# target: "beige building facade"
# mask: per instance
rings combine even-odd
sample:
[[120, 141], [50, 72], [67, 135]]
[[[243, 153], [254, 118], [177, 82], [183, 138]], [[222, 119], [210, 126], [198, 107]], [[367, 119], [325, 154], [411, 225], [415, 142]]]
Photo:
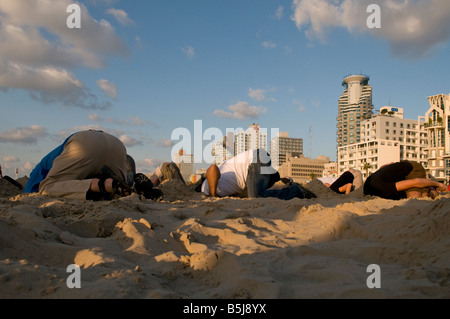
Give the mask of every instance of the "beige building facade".
[[295, 182], [300, 183], [304, 183], [310, 181], [315, 178], [319, 178], [323, 177], [324, 168], [326, 164], [330, 162], [328, 157], [324, 156], [320, 156], [315, 159], [308, 158], [303, 156], [297, 157], [288, 156], [286, 162], [281, 165], [278, 169], [281, 177], [286, 176], [290, 176]]

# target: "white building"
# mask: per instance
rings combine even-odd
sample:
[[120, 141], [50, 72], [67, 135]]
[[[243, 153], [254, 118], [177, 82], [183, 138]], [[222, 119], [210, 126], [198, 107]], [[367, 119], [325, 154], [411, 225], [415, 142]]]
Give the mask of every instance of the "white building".
[[400, 159], [400, 147], [398, 141], [375, 139], [375, 140], [353, 144], [341, 147], [338, 150], [338, 174], [339, 176], [351, 168], [360, 170], [364, 179], [373, 172], [377, 170], [382, 166], [394, 162], [398, 162]]
[[350, 168], [354, 168], [359, 170], [363, 173], [363, 177], [367, 177], [367, 174], [375, 171], [380, 167], [385, 164], [402, 160], [411, 160], [419, 162], [426, 168], [427, 166], [427, 134], [424, 123], [423, 117], [413, 120], [403, 118], [403, 108], [398, 108], [387, 106], [380, 109], [380, 114], [360, 122], [360, 142], [338, 148], [338, 169], [339, 175]]
[[450, 136], [449, 132], [450, 124], [450, 95], [438, 94], [427, 98], [430, 104], [430, 108], [425, 115], [425, 127], [428, 133], [428, 165], [429, 173], [439, 181], [444, 182], [450, 182]]
[[214, 164], [218, 165], [221, 163], [234, 156], [234, 150], [231, 151], [231, 150], [227, 148], [225, 144], [222, 142], [214, 142], [216, 143], [212, 143], [212, 150], [211, 150], [213, 162], [211, 163]]
[[268, 150], [267, 139], [267, 131], [263, 131], [258, 124], [254, 123], [249, 126], [247, 130], [243, 131], [239, 131], [234, 134], [236, 135], [235, 142], [235, 153], [236, 155], [251, 149], [256, 149], [260, 148]]

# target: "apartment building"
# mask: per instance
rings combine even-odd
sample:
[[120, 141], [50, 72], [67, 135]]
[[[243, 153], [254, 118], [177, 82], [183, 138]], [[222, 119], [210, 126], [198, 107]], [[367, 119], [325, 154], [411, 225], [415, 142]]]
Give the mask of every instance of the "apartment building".
[[439, 94], [437, 95], [427, 97], [430, 107], [425, 114], [425, 122], [424, 126], [427, 132], [428, 140], [428, 172], [439, 181], [448, 183], [450, 180], [450, 118], [450, 95]]
[[351, 168], [359, 169], [362, 173], [364, 178], [369, 174], [385, 164], [402, 160], [411, 160], [419, 162], [427, 169], [428, 163], [427, 159], [428, 149], [427, 133], [425, 127], [424, 117], [420, 117], [416, 120], [407, 119], [403, 119], [404, 109], [390, 106], [385, 106], [380, 109], [380, 114], [376, 115], [369, 119], [360, 121], [360, 142], [338, 148], [338, 169], [339, 175]]
[[259, 149], [259, 148], [263, 149], [268, 150], [267, 139], [267, 132], [262, 130], [258, 123], [252, 123], [247, 130], [243, 131], [239, 131], [235, 133], [235, 153], [236, 155], [251, 149]]

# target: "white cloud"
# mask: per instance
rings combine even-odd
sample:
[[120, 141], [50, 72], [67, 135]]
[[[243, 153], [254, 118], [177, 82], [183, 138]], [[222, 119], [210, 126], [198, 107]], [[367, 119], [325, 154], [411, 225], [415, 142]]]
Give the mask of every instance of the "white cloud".
[[121, 24], [126, 26], [135, 24], [133, 20], [129, 18], [127, 13], [123, 10], [121, 9], [109, 8], [106, 13], [111, 15]]
[[0, 143], [9, 143], [30, 144], [36, 144], [39, 138], [46, 137], [48, 134], [46, 128], [36, 125], [31, 125], [33, 126], [7, 130], [0, 133]]
[[74, 2], [70, 0], [62, 0], [50, 2], [46, 0], [1, 0], [0, 7], [0, 88], [7, 89], [21, 89], [28, 90], [33, 98], [44, 103], [60, 103], [64, 106], [75, 106], [85, 108], [93, 108], [104, 109], [110, 106], [110, 102], [99, 102], [98, 98], [75, 77], [68, 69], [80, 67], [86, 67], [95, 69], [105, 67], [109, 57], [114, 56], [125, 57], [128, 53], [128, 49], [125, 43], [117, 36], [113, 27], [105, 20], [98, 21], [92, 18], [84, 5], [80, 3], [81, 13], [81, 29], [71, 29], [66, 26], [67, 14], [66, 7]]
[[129, 135], [124, 134], [120, 136], [119, 137], [119, 138], [126, 147], [129, 147], [137, 145], [142, 145], [142, 142], [137, 140]]
[[265, 90], [261, 89], [255, 89], [249, 88], [249, 92], [248, 94], [253, 100], [258, 101], [263, 101], [265, 98]]
[[284, 11], [284, 7], [283, 6], [279, 6], [276, 10], [274, 16], [275, 19], [280, 20], [282, 19]]
[[88, 117], [89, 120], [93, 122], [98, 122], [100, 119], [99, 115], [95, 113], [91, 114]]
[[258, 118], [262, 114], [267, 112], [266, 108], [259, 106], [251, 106], [246, 102], [241, 101], [233, 105], [228, 106], [228, 109], [232, 112], [228, 112], [223, 110], [215, 110], [213, 114], [219, 117], [224, 117], [240, 119], [251, 118]]
[[19, 162], [19, 158], [15, 156], [5, 156], [1, 158], [3, 159], [2, 160], [7, 163], [18, 162]]
[[174, 145], [174, 141], [168, 139], [162, 138], [154, 144], [158, 145], [156, 146], [165, 147], [172, 147]]
[[262, 46], [265, 48], [272, 49], [276, 47], [277, 46], [274, 42], [270, 41], [264, 41], [263, 43], [262, 41]]
[[381, 9], [381, 28], [368, 29], [367, 20], [371, 13], [366, 12], [368, 5], [373, 3], [373, 0], [345, 0], [341, 1], [327, 0], [293, 0], [293, 12], [292, 19], [300, 30], [305, 29], [306, 36], [311, 40], [318, 39], [325, 43], [329, 29], [338, 28], [343, 28], [352, 33], [370, 33], [388, 42], [394, 55], [412, 58], [420, 58], [428, 56], [442, 45], [448, 43], [450, 38], [450, 6], [448, 0], [435, 0], [431, 1], [417, 0], [406, 1], [384, 0], [376, 1]]
[[27, 160], [21, 168], [22, 171], [29, 172], [35, 167], [35, 164], [32, 163], [28, 161]]
[[195, 54], [195, 49], [191, 46], [186, 46], [181, 49], [184, 54], [189, 58], [194, 58]]
[[117, 96], [117, 86], [113, 83], [105, 79], [101, 79], [96, 82], [97, 84], [107, 96], [108, 96], [115, 99]]

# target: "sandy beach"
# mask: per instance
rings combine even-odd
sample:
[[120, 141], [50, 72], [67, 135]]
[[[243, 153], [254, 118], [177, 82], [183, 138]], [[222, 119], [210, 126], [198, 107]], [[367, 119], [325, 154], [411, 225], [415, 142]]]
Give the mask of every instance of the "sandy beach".
[[[442, 195], [435, 199], [415, 199], [395, 201], [363, 196], [361, 190], [345, 195], [335, 194], [317, 180], [306, 186], [318, 196], [313, 199], [295, 199], [288, 201], [272, 199], [207, 198], [171, 181], [163, 184], [164, 201], [154, 202], [135, 195], [106, 202], [93, 202], [52, 198], [35, 194], [25, 195], [6, 180], [0, 179], [0, 298], [264, 298], [276, 299], [307, 298], [450, 298], [450, 195]], [[380, 267], [381, 288], [367, 288], [368, 268], [373, 263]], [[71, 274], [66, 268], [73, 263], [80, 267], [81, 288], [69, 288], [66, 281]]]

